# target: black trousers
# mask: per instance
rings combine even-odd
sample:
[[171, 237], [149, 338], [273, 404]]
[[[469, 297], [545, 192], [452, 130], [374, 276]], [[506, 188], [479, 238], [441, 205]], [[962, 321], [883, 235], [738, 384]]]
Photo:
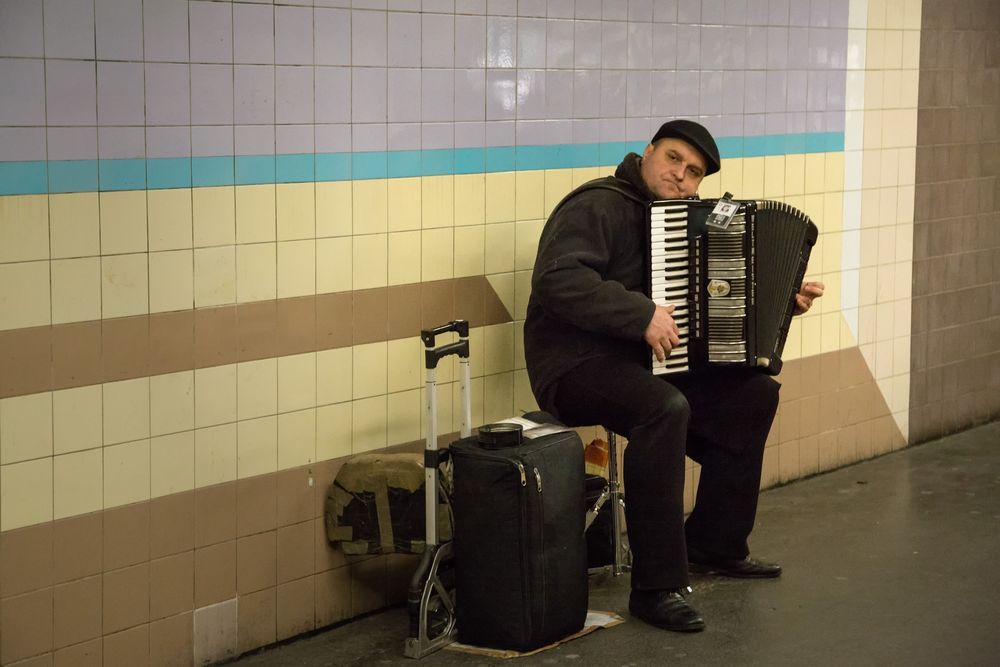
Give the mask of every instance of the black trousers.
[[[754, 525], [765, 442], [777, 408], [779, 383], [758, 371], [744, 368], [714, 369], [685, 376], [655, 376], [640, 364], [630, 360], [603, 358], [584, 362], [561, 378], [554, 394], [554, 405], [541, 407], [555, 412], [568, 425], [601, 424], [629, 439], [624, 452], [624, 474], [626, 518], [633, 558], [632, 588], [646, 590], [679, 588], [688, 584], [687, 544], [716, 557], [740, 559], [748, 555], [747, 539]], [[685, 453], [702, 465], [693, 513], [684, 521]]]

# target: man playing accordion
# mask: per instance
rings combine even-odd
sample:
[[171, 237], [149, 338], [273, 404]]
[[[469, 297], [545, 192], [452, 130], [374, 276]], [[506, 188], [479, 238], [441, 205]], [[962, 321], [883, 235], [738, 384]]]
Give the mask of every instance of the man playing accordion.
[[[580, 188], [564, 200], [549, 218], [540, 237], [524, 331], [527, 371], [539, 406], [569, 425], [601, 424], [629, 439], [624, 456], [624, 479], [627, 491], [626, 516], [633, 559], [630, 612], [642, 620], [669, 630], [688, 632], [703, 630], [705, 622], [687, 600], [689, 568], [733, 577], [768, 578], [780, 576], [780, 566], [750, 558], [747, 540], [754, 524], [765, 442], [777, 408], [779, 383], [753, 367], [713, 367], [695, 374], [655, 375], [650, 372], [651, 353], [662, 362], [680, 342], [673, 306], [656, 304], [645, 294], [648, 212], [649, 201], [694, 197], [703, 178], [721, 169], [719, 150], [707, 128], [689, 120], [673, 120], [662, 125], [642, 154], [628, 153], [616, 170], [616, 187]], [[695, 506], [685, 522], [684, 514], [685, 453], [702, 465]], [[804, 313], [823, 292], [822, 283], [804, 283], [795, 298], [795, 314]]]

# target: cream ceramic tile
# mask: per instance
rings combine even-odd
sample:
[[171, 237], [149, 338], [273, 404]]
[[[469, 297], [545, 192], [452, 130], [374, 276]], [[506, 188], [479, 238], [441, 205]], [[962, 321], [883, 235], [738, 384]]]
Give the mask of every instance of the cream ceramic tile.
[[541, 220], [526, 222], [519, 222], [515, 224], [515, 270], [529, 270], [533, 268], [537, 252], [538, 242], [545, 222]]
[[841, 324], [842, 315], [838, 312], [831, 312], [827, 313], [822, 313], [820, 317], [821, 325], [821, 352], [826, 353], [837, 351], [843, 348], [840, 338]]
[[57, 324], [101, 319], [101, 261], [99, 257], [86, 257], [77, 259], [53, 260], [51, 264], [51, 275], [52, 323]]
[[263, 184], [259, 185], [235, 186], [235, 240], [237, 244], [268, 242], [276, 241], [276, 193], [274, 184]]
[[483, 275], [485, 270], [485, 226], [469, 226], [467, 227], [456, 227], [454, 234], [455, 252], [455, 262], [454, 271], [455, 277], [478, 276]]
[[826, 178], [825, 172], [826, 160], [826, 153], [811, 153], [804, 156], [804, 193], [820, 193], [825, 192]]
[[5, 531], [46, 522], [53, 520], [53, 496], [52, 459], [46, 458], [3, 466], [0, 470], [0, 530]]
[[699, 186], [698, 193], [702, 198], [719, 198], [723, 193], [721, 186], [721, 175], [718, 173], [705, 177]]
[[862, 346], [874, 344], [876, 335], [876, 309], [874, 305], [861, 305], [858, 310], [858, 343]]
[[388, 394], [386, 398], [387, 412], [387, 444], [391, 446], [421, 440], [421, 420], [422, 406], [420, 400], [421, 391], [417, 389], [407, 391]]
[[237, 479], [237, 425], [233, 423], [196, 429], [194, 454], [195, 468], [195, 487], [200, 488]]
[[53, 457], [53, 501], [54, 509], [53, 516], [55, 520], [96, 511], [103, 509], [103, 451], [99, 448], [91, 450], [67, 454]]
[[527, 306], [531, 291], [531, 283], [532, 271], [528, 270], [514, 272], [514, 306], [512, 314], [514, 320], [522, 320], [526, 319], [526, 314]]
[[[884, 119], [886, 112], [880, 109], [869, 109], [864, 112], [864, 122], [863, 139], [866, 149], [870, 147], [876, 149], [890, 144], [883, 138]], [[874, 179], [872, 179], [873, 184], [878, 182]]]
[[764, 186], [765, 164], [763, 157], [743, 158], [743, 181], [742, 186], [737, 190], [733, 190], [734, 193], [739, 193], [740, 198], [749, 199], [758, 199], [763, 197], [765, 190]]
[[495, 375], [485, 375], [484, 380], [484, 424], [505, 419], [513, 413], [513, 373], [508, 372]]
[[793, 318], [790, 324], [788, 333], [782, 355], [783, 361], [788, 361], [801, 358], [802, 354], [801, 333], [801, 322], [800, 318]]
[[103, 384], [103, 425], [104, 445], [108, 445], [148, 438], [150, 434], [150, 384], [148, 377]]
[[353, 398], [357, 399], [386, 394], [387, 382], [388, 347], [386, 342], [377, 342], [353, 347]]
[[819, 315], [808, 314], [799, 318], [801, 324], [802, 352], [803, 357], [813, 356], [819, 354], [822, 349], [822, 321]]
[[388, 232], [388, 192], [386, 179], [372, 179], [353, 181], [353, 233], [358, 235], [378, 234]]
[[491, 274], [486, 276], [489, 283], [508, 312], [513, 314], [515, 311], [515, 282], [513, 273], [499, 273], [497, 274]]
[[313, 239], [316, 235], [316, 224], [315, 217], [316, 203], [314, 183], [282, 183], [276, 185], [277, 237], [279, 241], [301, 239]]
[[545, 170], [544, 185], [544, 200], [543, 217], [547, 217], [558, 203], [573, 189], [572, 170], [566, 169], [560, 169], [556, 170]]
[[356, 454], [379, 449], [384, 449], [387, 445], [387, 404], [386, 395], [352, 401], [352, 437], [352, 454]]
[[144, 439], [137, 441], [103, 447], [103, 458], [104, 506], [107, 509], [150, 499], [150, 440]]
[[316, 353], [306, 353], [297, 355], [281, 357], [277, 359], [277, 400], [278, 412], [287, 412], [316, 407], [317, 366]]
[[350, 291], [352, 287], [353, 261], [352, 251], [353, 243], [350, 237], [317, 238], [316, 243], [316, 290], [318, 294]]
[[545, 203], [545, 172], [540, 170], [523, 170], [515, 172], [515, 219], [520, 221], [540, 219], [544, 217]]
[[315, 183], [316, 203], [316, 237], [349, 236], [353, 233], [353, 206], [352, 202], [353, 194], [353, 181], [341, 181], [339, 182], [319, 182]]
[[915, 69], [911, 70], [903, 70], [901, 73], [901, 97], [899, 103], [900, 107], [906, 109], [914, 109], [918, 107], [919, 70]]
[[233, 364], [214, 367], [197, 369], [194, 372], [195, 394], [195, 426], [199, 428], [236, 421], [238, 412], [237, 407], [237, 365]]
[[[892, 302], [894, 326], [893, 337], [897, 342], [904, 338], [908, 339], [905, 345], [909, 346], [909, 340], [912, 328], [912, 304], [910, 299], [901, 299]], [[894, 373], [897, 374], [909, 371], [909, 367], [905, 368], [897, 367]]]
[[401, 232], [389, 232], [388, 237], [388, 285], [400, 285], [420, 282], [421, 278], [421, 239], [422, 233], [418, 231], [405, 231]]
[[386, 387], [387, 392], [398, 392], [419, 387], [423, 381], [423, 344], [417, 336], [403, 339], [390, 340], [386, 343], [387, 355], [387, 369], [388, 379]]
[[892, 299], [910, 299], [912, 296], [912, 261], [897, 262], [891, 267], [892, 281], [892, 290], [890, 293]]
[[240, 245], [236, 247], [236, 299], [238, 303], [268, 300], [276, 298], [277, 294], [277, 247], [275, 243], [257, 243], [246, 245]]
[[193, 430], [189, 430], [151, 438], [150, 443], [150, 495], [155, 498], [194, 489], [195, 469], [195, 436]]
[[785, 170], [786, 156], [781, 155], [764, 157], [764, 187], [763, 196], [772, 199], [781, 199], [786, 195], [785, 188]]
[[52, 393], [44, 392], [35, 394], [0, 399], [0, 463], [6, 464], [52, 456], [53, 450], [53, 416]]
[[516, 251], [515, 236], [515, 225], [511, 223], [487, 224], [484, 229], [485, 235], [485, 247], [490, 249], [485, 255], [485, 273], [489, 274], [513, 271], [515, 267], [515, 255]]
[[893, 358], [892, 371], [894, 375], [908, 375], [910, 368], [911, 344], [911, 339], [909, 335], [893, 338]]
[[454, 194], [455, 226], [478, 225], [483, 225], [485, 221], [485, 174], [461, 174], [454, 177]]
[[234, 244], [236, 239], [235, 204], [235, 188], [231, 186], [199, 187], [192, 189], [193, 242], [196, 248]]
[[[892, 376], [893, 364], [893, 341], [890, 339], [882, 341], [876, 341], [875, 346], [875, 377], [879, 380], [883, 380]], [[879, 383], [886, 397], [887, 403], [891, 403], [892, 399], [886, 387], [883, 383]]]
[[887, 108], [892, 109], [900, 107], [901, 98], [902, 70], [886, 70], [883, 75], [883, 99]]
[[199, 248], [194, 249], [194, 302], [196, 308], [235, 303], [236, 299], [236, 267], [235, 246], [223, 246]]
[[455, 223], [455, 210], [454, 177], [450, 174], [440, 176], [428, 176], [421, 178], [421, 223], [423, 228], [453, 227]]
[[719, 174], [719, 190], [722, 192], [731, 192], [738, 198], [743, 198], [743, 158], [726, 158], [722, 160], [721, 167]]
[[804, 194], [805, 190], [805, 155], [801, 154], [790, 154], [785, 156], [784, 177], [784, 185], [783, 187], [785, 196]]
[[240, 479], [277, 471], [278, 453], [278, 418], [276, 414], [258, 419], [242, 421], [238, 423], [237, 432], [237, 472]]
[[99, 447], [103, 444], [103, 392], [101, 384], [52, 392], [53, 450], [54, 454], [61, 454]]
[[333, 403], [339, 403], [351, 400], [353, 393], [353, 351], [351, 347], [323, 350], [316, 352], [317, 368], [317, 405], [323, 405]]
[[49, 259], [49, 204], [47, 195], [19, 195], [17, 196], [0, 196], [0, 263]]
[[278, 468], [283, 470], [316, 462], [316, 409], [312, 408], [302, 411], [278, 414]]
[[417, 230], [421, 228], [422, 209], [421, 198], [421, 177], [396, 178], [387, 180], [387, 230], [391, 232], [409, 230]]
[[902, 147], [899, 153], [899, 170], [898, 181], [901, 188], [907, 187], [911, 197], [913, 193], [913, 188], [915, 181], [916, 155], [914, 147]]
[[440, 229], [429, 229], [421, 231], [421, 278], [425, 281], [448, 279], [454, 277], [454, 230], [450, 227]]
[[192, 190], [187, 188], [179, 189], [151, 190], [147, 191], [149, 251], [193, 248]]
[[346, 402], [322, 406], [316, 409], [317, 429], [316, 456], [318, 461], [328, 460], [351, 455], [352, 431], [352, 402]]
[[516, 195], [515, 172], [500, 172], [496, 173], [487, 173], [485, 177], [485, 223], [504, 222], [513, 222], [516, 218], [515, 205]]
[[148, 313], [148, 257], [146, 253], [102, 257], [102, 313], [104, 318], [121, 317]]
[[[903, 31], [899, 30], [888, 30], [884, 32], [883, 57], [883, 65], [886, 70], [900, 69], [903, 65]], [[917, 66], [920, 66], [918, 61]]]
[[153, 313], [192, 309], [194, 302], [194, 262], [192, 250], [177, 250], [175, 251], [154, 252], [149, 254], [149, 310]]
[[49, 241], [52, 258], [64, 258], [100, 255], [100, 216], [99, 195], [95, 192], [82, 193], [58, 194], [49, 195], [48, 211], [49, 221]]
[[145, 190], [133, 190], [135, 191], [100, 192], [100, 211], [101, 255], [136, 253], [147, 251], [147, 202]]
[[513, 322], [483, 327], [485, 348], [484, 358], [485, 374], [490, 375], [513, 370], [514, 340]]
[[884, 69], [885, 65], [884, 51], [885, 43], [885, 30], [881, 29], [883, 26], [873, 21], [870, 14], [869, 23], [869, 29], [867, 33], [865, 56], [865, 66], [868, 71]]
[[[483, 327], [469, 327], [469, 373], [474, 377], [482, 377], [484, 365], [483, 361], [486, 357], [484, 351], [486, 348], [483, 342]], [[421, 369], [424, 360], [421, 356]], [[454, 373], [457, 377], [458, 372]]]
[[151, 376], [149, 380], [150, 426], [150, 435], [156, 436], [194, 429], [194, 371], [189, 371]]
[[278, 376], [278, 363], [275, 358], [237, 363], [237, 419], [242, 420], [276, 414], [277, 410]]
[[316, 294], [316, 240], [300, 240], [298, 241], [282, 241], [277, 243], [277, 267], [278, 273], [277, 290], [278, 298], [286, 298], [312, 295]]
[[10, 264], [0, 264], [0, 330], [47, 325], [51, 323], [49, 261], [44, 261]]
[[615, 165], [611, 165], [603, 167], [590, 167], [572, 168], [573, 188], [577, 187], [586, 182], [602, 176], [614, 174]]
[[901, 27], [910, 30], [919, 30], [921, 27], [922, 0], [904, 0], [903, 19]]
[[353, 237], [353, 290], [368, 289], [387, 286], [388, 273], [388, 239], [387, 234], [374, 234]]

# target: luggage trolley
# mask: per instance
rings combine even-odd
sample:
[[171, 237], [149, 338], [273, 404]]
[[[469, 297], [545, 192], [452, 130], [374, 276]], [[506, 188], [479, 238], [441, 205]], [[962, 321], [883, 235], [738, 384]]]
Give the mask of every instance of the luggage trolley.
[[[449, 452], [438, 450], [436, 379], [436, 370], [439, 360], [455, 354], [459, 357], [462, 407], [461, 438], [471, 436], [471, 379], [469, 361], [469, 323], [465, 320], [456, 320], [435, 328], [421, 331], [421, 338], [424, 343], [427, 397], [427, 432], [424, 455], [425, 479], [425, 513], [426, 547], [420, 563], [411, 580], [408, 592], [409, 635], [404, 644], [404, 656], [418, 659], [438, 650], [456, 640], [456, 612], [454, 592], [454, 576], [451, 542], [438, 543], [437, 506], [440, 466], [446, 462]], [[458, 341], [435, 347], [436, 337], [449, 332], [458, 333]]]

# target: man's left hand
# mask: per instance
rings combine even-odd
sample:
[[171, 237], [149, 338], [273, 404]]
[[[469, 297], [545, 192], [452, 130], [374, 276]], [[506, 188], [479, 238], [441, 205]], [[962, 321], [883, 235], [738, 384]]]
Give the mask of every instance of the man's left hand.
[[808, 311], [811, 307], [813, 301], [823, 295], [825, 286], [822, 282], [804, 282], [799, 291], [795, 296], [795, 305], [793, 315], [800, 315]]

